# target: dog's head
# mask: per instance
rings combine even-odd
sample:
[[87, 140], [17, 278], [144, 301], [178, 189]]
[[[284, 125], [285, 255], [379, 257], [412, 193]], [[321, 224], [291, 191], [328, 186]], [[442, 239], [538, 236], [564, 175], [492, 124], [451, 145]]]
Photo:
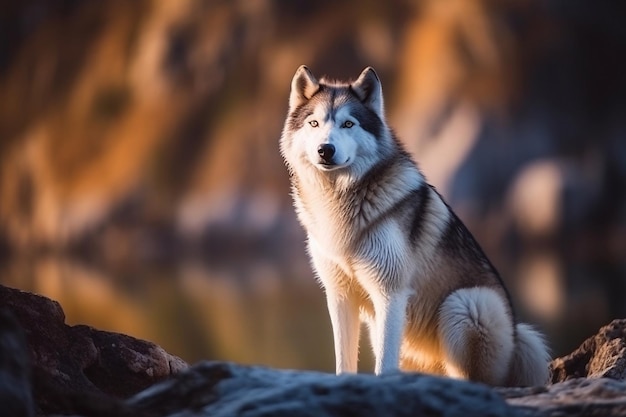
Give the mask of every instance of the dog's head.
[[378, 159], [385, 146], [385, 138], [389, 136], [388, 129], [385, 123], [381, 82], [372, 67], [365, 68], [355, 82], [347, 83], [328, 82], [324, 80], [318, 81], [306, 66], [301, 66], [296, 72], [292, 81], [289, 102], [289, 110], [281, 141], [281, 151], [289, 167], [296, 168], [302, 164], [312, 167], [321, 172], [364, 171]]

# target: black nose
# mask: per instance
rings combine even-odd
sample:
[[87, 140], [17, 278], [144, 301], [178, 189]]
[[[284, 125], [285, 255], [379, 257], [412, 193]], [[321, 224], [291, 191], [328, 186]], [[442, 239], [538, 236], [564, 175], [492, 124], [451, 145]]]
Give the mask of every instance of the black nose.
[[336, 150], [334, 145], [327, 143], [319, 145], [318, 149], [318, 153], [324, 162], [331, 162], [334, 155]]

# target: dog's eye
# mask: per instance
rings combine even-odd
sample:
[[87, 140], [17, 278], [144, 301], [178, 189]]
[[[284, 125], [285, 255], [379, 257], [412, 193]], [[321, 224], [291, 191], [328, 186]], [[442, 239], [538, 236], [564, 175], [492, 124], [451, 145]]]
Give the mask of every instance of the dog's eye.
[[348, 120], [349, 121], [345, 121], [342, 126], [344, 128], [350, 128], [354, 126], [354, 123], [353, 122]]
[[311, 127], [315, 127], [314, 128], [319, 126], [319, 124], [316, 120], [312, 120], [308, 122]]

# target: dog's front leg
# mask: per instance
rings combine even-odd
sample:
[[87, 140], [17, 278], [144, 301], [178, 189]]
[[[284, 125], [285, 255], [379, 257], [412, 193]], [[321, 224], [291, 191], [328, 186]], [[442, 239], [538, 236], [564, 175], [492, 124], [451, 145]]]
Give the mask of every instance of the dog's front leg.
[[375, 374], [379, 374], [397, 369], [399, 365], [400, 350], [406, 318], [406, 310], [408, 299], [408, 294], [401, 291], [388, 294], [377, 294], [373, 299], [375, 314], [375, 327], [370, 333], [372, 340], [371, 340], [375, 357]]
[[360, 328], [359, 309], [358, 299], [350, 285], [350, 279], [340, 267], [326, 256], [324, 252], [314, 239], [309, 238], [309, 249], [316, 272], [325, 289], [328, 309], [332, 325], [337, 374], [349, 372], [353, 373], [357, 372], [358, 350]]
[[339, 374], [348, 372], [353, 373], [357, 372], [358, 352], [359, 335], [360, 331], [359, 308], [355, 300], [350, 297], [336, 288], [326, 288], [327, 303], [333, 331], [334, 344], [336, 363], [336, 373]]

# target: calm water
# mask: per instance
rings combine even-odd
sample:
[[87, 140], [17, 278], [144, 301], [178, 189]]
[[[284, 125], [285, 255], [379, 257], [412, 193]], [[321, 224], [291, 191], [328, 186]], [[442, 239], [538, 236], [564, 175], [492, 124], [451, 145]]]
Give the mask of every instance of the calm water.
[[[204, 359], [217, 359], [284, 368], [334, 370], [332, 335], [323, 293], [310, 273], [296, 275], [288, 267], [280, 267], [257, 260], [253, 263], [243, 261], [230, 268], [191, 261], [172, 266], [148, 267], [134, 271], [105, 271], [80, 260], [54, 256], [14, 259], [2, 267], [1, 284], [44, 295], [60, 302], [65, 312], [67, 324], [87, 324], [99, 329], [123, 333], [154, 342], [168, 351], [191, 363]], [[300, 269], [308, 263], [304, 257], [296, 261]]]
[[[284, 368], [334, 370], [332, 335], [323, 293], [315, 282], [303, 250], [301, 256], [285, 265], [269, 259], [231, 259], [227, 262], [187, 260], [168, 265], [143, 265], [126, 268], [98, 266], [84, 260], [60, 256], [14, 257], [0, 267], [1, 284], [41, 294], [60, 302], [65, 311], [68, 324], [86, 324], [100, 329], [123, 333], [154, 342], [190, 363], [205, 359], [217, 359]], [[547, 335], [555, 355], [567, 353], [624, 309], [624, 292], [615, 293], [614, 281], [601, 279], [587, 280], [575, 278], [592, 272], [574, 268], [573, 272], [543, 255], [519, 262], [512, 275], [518, 278], [517, 284], [507, 283], [514, 294], [514, 300], [523, 318], [538, 324]], [[360, 368], [365, 371], [371, 371], [371, 356], [368, 343], [363, 342], [361, 352], [364, 362]]]

